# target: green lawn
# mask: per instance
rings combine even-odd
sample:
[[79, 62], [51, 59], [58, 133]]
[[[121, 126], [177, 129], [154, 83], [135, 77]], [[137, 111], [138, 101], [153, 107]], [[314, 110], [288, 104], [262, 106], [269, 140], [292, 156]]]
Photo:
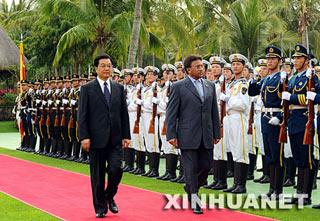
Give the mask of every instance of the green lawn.
[[[89, 170], [88, 165], [81, 164], [72, 162], [59, 160], [46, 157], [18, 151], [0, 148], [0, 154], [4, 154], [27, 160], [43, 164], [76, 172], [84, 174], [89, 175]], [[184, 193], [182, 185], [174, 183], [162, 181], [157, 180], [143, 177], [139, 177], [126, 173], [125, 173], [122, 180], [122, 183], [162, 193], [174, 194], [179, 193]], [[308, 207], [301, 210], [296, 209], [286, 210], [242, 210], [245, 212], [277, 219], [290, 221], [295, 220], [313, 220], [319, 216], [319, 210], [312, 209]], [[220, 193], [222, 192], [210, 190], [202, 189], [200, 193]], [[47, 214], [43, 213], [38, 215], [40, 219], [44, 219]], [[9, 205], [4, 204], [6, 208]], [[252, 191], [255, 193], [257, 192], [254, 190]], [[7, 209], [10, 210], [11, 206]]]
[[18, 132], [18, 131], [15, 127], [15, 123], [12, 121], [0, 121], [0, 133]]
[[35, 208], [23, 203], [0, 192], [0, 220], [3, 221], [10, 221], [15, 220], [15, 221], [19, 220], [24, 221], [31, 221], [35, 220], [39, 221], [44, 220], [42, 221], [60, 220], [56, 218]]

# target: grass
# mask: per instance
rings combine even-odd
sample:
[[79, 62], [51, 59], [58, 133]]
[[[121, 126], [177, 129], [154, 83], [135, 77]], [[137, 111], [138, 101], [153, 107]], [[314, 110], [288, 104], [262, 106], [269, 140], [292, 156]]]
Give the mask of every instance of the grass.
[[5, 133], [18, 132], [18, 130], [19, 129], [15, 128], [15, 122], [13, 121], [0, 121], [0, 133]]
[[42, 221], [53, 221], [58, 220], [58, 219], [48, 214], [43, 212], [20, 201], [6, 195], [0, 192], [0, 220], [3, 221], [10, 221], [14, 220], [17, 221], [21, 220], [22, 221], [29, 221], [35, 220]]
[[[4, 154], [15, 157], [46, 165], [64, 169], [76, 172], [87, 175], [89, 175], [89, 169], [88, 165], [81, 164], [67, 161], [60, 160], [18, 151], [0, 148], [0, 154]], [[125, 173], [122, 180], [122, 184], [124, 184], [158, 192], [160, 193], [173, 194], [180, 194], [184, 193], [183, 186], [179, 184], [152, 179], [143, 177], [139, 177], [126, 173]], [[254, 209], [241, 210], [244, 212], [258, 215], [277, 219], [286, 221], [297, 220], [312, 220], [319, 216], [319, 211], [307, 207], [301, 210], [296, 209], [286, 210], [273, 210], [269, 209], [261, 210], [252, 210]], [[222, 192], [210, 190], [205, 189], [201, 189], [200, 193], [215, 193], [217, 194]], [[39, 214], [39, 219], [43, 219], [46, 214], [43, 213], [43, 215]]]

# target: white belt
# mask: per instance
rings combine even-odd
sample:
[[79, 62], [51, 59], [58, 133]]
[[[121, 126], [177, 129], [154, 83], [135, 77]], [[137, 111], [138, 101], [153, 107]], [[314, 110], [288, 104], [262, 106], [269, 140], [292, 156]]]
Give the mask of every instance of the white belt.
[[262, 110], [262, 112], [267, 113], [280, 112], [283, 110], [280, 108], [267, 108], [263, 107]]
[[309, 108], [307, 106], [295, 105], [290, 105], [289, 108], [289, 110], [305, 110]]
[[227, 115], [239, 114], [243, 113], [240, 111], [232, 110], [228, 110], [230, 111], [227, 111]]

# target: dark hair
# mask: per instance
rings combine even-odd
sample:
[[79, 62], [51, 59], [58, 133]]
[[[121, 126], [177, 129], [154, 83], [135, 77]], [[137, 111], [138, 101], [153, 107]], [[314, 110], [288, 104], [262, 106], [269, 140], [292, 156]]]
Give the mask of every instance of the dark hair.
[[193, 62], [197, 60], [201, 60], [202, 62], [202, 57], [197, 55], [191, 55], [187, 57], [184, 61], [184, 68], [187, 73], [187, 68], [190, 68], [192, 63]]
[[94, 60], [94, 66], [97, 67], [98, 67], [99, 63], [100, 60], [103, 59], [109, 59], [111, 62], [112, 64], [112, 60], [110, 56], [106, 54], [100, 54], [102, 55], [98, 55]]

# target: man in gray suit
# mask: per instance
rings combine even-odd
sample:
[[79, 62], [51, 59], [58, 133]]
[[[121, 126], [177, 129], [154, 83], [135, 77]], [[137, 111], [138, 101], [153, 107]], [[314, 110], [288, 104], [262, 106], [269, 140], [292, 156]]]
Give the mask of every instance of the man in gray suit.
[[190, 201], [196, 198], [200, 187], [205, 184], [213, 162], [213, 145], [218, 143], [220, 139], [220, 125], [215, 86], [213, 83], [201, 78], [204, 71], [204, 67], [202, 61], [202, 57], [191, 55], [186, 58], [184, 62], [184, 66], [188, 77], [173, 84], [169, 98], [166, 114], [167, 137], [167, 141], [181, 150], [181, 155], [186, 181], [185, 191], [188, 193], [188, 198], [194, 213], [199, 214], [203, 213], [200, 205]]

